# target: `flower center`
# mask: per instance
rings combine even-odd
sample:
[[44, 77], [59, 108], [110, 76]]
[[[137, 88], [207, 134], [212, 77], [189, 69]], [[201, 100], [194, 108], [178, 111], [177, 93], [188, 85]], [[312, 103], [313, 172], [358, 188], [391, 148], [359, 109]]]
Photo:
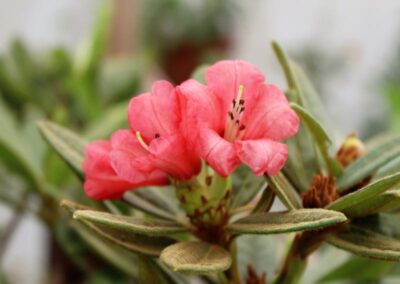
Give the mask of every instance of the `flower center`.
[[226, 122], [224, 137], [227, 141], [233, 142], [237, 138], [241, 138], [243, 134], [243, 130], [245, 129], [245, 125], [241, 123], [242, 116], [245, 109], [244, 105], [245, 101], [242, 97], [244, 89], [244, 85], [240, 84], [238, 90], [237, 98], [233, 100], [230, 108], [227, 114], [228, 116]]

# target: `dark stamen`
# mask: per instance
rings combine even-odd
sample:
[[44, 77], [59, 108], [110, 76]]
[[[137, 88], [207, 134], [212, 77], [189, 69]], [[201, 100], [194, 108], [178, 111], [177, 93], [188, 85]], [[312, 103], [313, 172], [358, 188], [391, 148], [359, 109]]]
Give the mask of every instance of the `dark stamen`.
[[234, 122], [238, 125], [240, 122], [241, 121], [237, 120]]
[[160, 134], [158, 133], [156, 133], [154, 137], [156, 138], [156, 139], [160, 137]]
[[241, 108], [239, 113], [242, 113], [245, 109], [245, 107], [243, 107]]
[[239, 128], [239, 131], [243, 131], [246, 127], [246, 126], [242, 124]]
[[228, 112], [229, 117], [230, 115], [231, 120], [234, 120], [234, 116], [232, 112]]
[[244, 99], [242, 99], [239, 101], [239, 105], [244, 105]]
[[233, 107], [234, 109], [236, 105], [236, 100], [235, 99], [232, 101]]

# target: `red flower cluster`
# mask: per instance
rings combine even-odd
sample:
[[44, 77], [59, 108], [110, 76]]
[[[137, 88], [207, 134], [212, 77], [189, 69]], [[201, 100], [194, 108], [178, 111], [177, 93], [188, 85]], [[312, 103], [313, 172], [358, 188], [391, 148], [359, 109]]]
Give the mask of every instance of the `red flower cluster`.
[[86, 176], [84, 187], [86, 194], [94, 199], [103, 199], [120, 198], [125, 191], [145, 185], [167, 185], [170, 179], [188, 180], [198, 174], [203, 160], [222, 176], [229, 176], [242, 162], [250, 167], [258, 176], [266, 172], [270, 175], [276, 174], [283, 166], [287, 157], [287, 146], [280, 142], [295, 134], [299, 126], [299, 117], [291, 110], [283, 93], [276, 86], [265, 84], [263, 74], [255, 67], [243, 61], [220, 61], [206, 70], [206, 86], [194, 80], [189, 80], [175, 88], [166, 81], [158, 81], [153, 84], [151, 92], [132, 98], [128, 108], [128, 117], [131, 130], [119, 130], [114, 133], [109, 141], [96, 141], [86, 146], [86, 158], [83, 165]]

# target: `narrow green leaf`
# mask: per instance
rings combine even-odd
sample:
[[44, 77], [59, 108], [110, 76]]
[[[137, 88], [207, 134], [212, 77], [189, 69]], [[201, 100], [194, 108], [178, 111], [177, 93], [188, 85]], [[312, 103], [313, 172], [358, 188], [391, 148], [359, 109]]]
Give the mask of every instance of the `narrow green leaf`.
[[356, 217], [363, 217], [369, 215], [375, 214], [381, 212], [390, 212], [400, 208], [400, 191], [396, 190], [390, 190], [384, 193], [369, 199], [368, 199], [353, 206], [347, 208], [342, 211], [345, 215], [353, 218]]
[[228, 225], [227, 229], [233, 233], [242, 234], [275, 234], [311, 230], [324, 228], [333, 225], [345, 222], [347, 219], [344, 214], [330, 210], [322, 209], [299, 209], [285, 212], [279, 212], [261, 213], [248, 216]]
[[277, 58], [284, 72], [289, 89], [292, 89], [297, 90], [298, 88], [294, 75], [290, 66], [290, 63], [287, 56], [277, 42], [273, 41], [272, 43], [272, 47]]
[[394, 175], [383, 178], [356, 191], [346, 195], [338, 199], [332, 203], [327, 206], [328, 209], [339, 211], [343, 211], [349, 208], [376, 196], [388, 190], [400, 182], [400, 173]]
[[91, 230], [86, 227], [82, 224], [76, 222], [71, 225], [75, 230], [91, 248], [95, 250], [101, 257], [128, 275], [132, 277], [137, 280], [139, 272], [137, 268], [137, 264], [139, 260], [142, 256], [137, 255], [130, 252], [108, 240], [101, 237]]
[[255, 213], [268, 212], [272, 206], [273, 203], [275, 199], [275, 192], [268, 187], [266, 187], [263, 191], [259, 201], [253, 210], [252, 213]]
[[340, 175], [342, 170], [338, 162], [331, 158], [328, 151], [328, 147], [333, 143], [327, 133], [322, 126], [307, 110], [296, 104], [292, 103], [290, 105], [292, 109], [296, 112], [305, 124], [306, 125], [315, 141], [327, 168], [329, 169], [329, 172], [336, 176]]
[[400, 156], [400, 137], [385, 142], [373, 149], [364, 156], [349, 165], [338, 179], [337, 182], [338, 187], [343, 190], [350, 187], [376, 171], [380, 168], [399, 156]]
[[[23, 176], [32, 188], [39, 192], [43, 190], [43, 186], [41, 182], [41, 177], [42, 175], [40, 161], [37, 160], [37, 156], [31, 153], [35, 150], [40, 151], [40, 147], [34, 149], [30, 143], [36, 146], [37, 140], [32, 135], [20, 127], [10, 109], [6, 107], [6, 106], [1, 99], [0, 101], [0, 158], [8, 169]], [[33, 139], [35, 140], [28, 141], [28, 138]]]
[[130, 233], [108, 227], [98, 225], [88, 222], [82, 222], [85, 226], [95, 232], [100, 236], [130, 251], [147, 255], [158, 256], [164, 248], [176, 242], [172, 239], [164, 237], [153, 237]]
[[143, 198], [139, 195], [134, 192], [129, 192], [128, 190], [123, 196], [123, 200], [128, 203], [132, 206], [142, 211], [157, 217], [169, 220], [175, 220], [175, 215], [165, 210], [161, 207], [161, 209], [159, 205], [155, 204], [150, 201]]
[[[243, 179], [240, 180], [240, 186], [235, 188], [234, 187], [234, 192], [233, 197], [231, 203], [231, 208], [236, 208], [248, 204], [266, 185], [265, 179], [261, 177], [255, 176], [253, 172], [247, 172]], [[236, 183], [234, 180], [234, 184]]]
[[81, 179], [85, 178], [82, 169], [82, 165], [84, 158], [84, 148], [86, 144], [86, 141], [82, 139], [68, 129], [47, 121], [38, 122], [38, 126], [41, 133], [46, 140], [60, 156]]
[[360, 281], [356, 283], [365, 283], [372, 280], [381, 280], [385, 275], [385, 274], [391, 270], [395, 263], [391, 262], [384, 261], [365, 258], [353, 257], [351, 258], [321, 277], [316, 283], [330, 283], [341, 280], [346, 280], [351, 282]]
[[298, 199], [298, 195], [294, 188], [291, 185], [286, 179], [284, 175], [282, 173], [278, 173], [277, 175], [271, 177], [266, 175], [265, 176], [269, 186], [275, 193], [285, 206], [290, 210], [294, 209], [298, 209], [302, 207]]
[[400, 156], [392, 160], [385, 165], [380, 168], [377, 173], [373, 176], [373, 180], [376, 180], [384, 177], [390, 175], [400, 172]]
[[[175, 240], [165, 237], [155, 237], [134, 233], [119, 229], [84, 220], [80, 220], [79, 224], [94, 233], [101, 238], [132, 252], [154, 256], [158, 256], [165, 247], [175, 243]], [[85, 206], [69, 201], [64, 201], [60, 204], [72, 215], [80, 210], [80, 212], [84, 212], [86, 210], [90, 210]]]
[[167, 212], [173, 215], [177, 215], [183, 211], [180, 207], [179, 202], [176, 198], [175, 191], [173, 187], [153, 187], [146, 187], [135, 189], [134, 193], [142, 199]]
[[139, 234], [156, 235], [165, 235], [183, 232], [187, 232], [187, 228], [184, 227], [175, 222], [163, 220], [151, 219], [146, 219], [138, 217], [115, 215], [105, 212], [96, 211], [88, 210], [79, 210], [74, 212], [73, 217], [78, 220], [87, 221], [99, 225], [127, 232], [128, 233], [130, 232]]
[[174, 271], [201, 274], [224, 271], [230, 267], [231, 263], [230, 253], [221, 247], [203, 242], [180, 242], [164, 249], [160, 257], [161, 261]]
[[351, 225], [345, 230], [341, 231], [327, 237], [329, 243], [339, 248], [353, 253], [360, 256], [376, 259], [395, 261], [400, 261], [400, 240], [390, 236], [388, 236], [378, 232], [358, 226]]
[[77, 210], [90, 210], [90, 208], [85, 205], [81, 204], [68, 200], [62, 200], [60, 204], [60, 207], [64, 208], [66, 210], [72, 215]]

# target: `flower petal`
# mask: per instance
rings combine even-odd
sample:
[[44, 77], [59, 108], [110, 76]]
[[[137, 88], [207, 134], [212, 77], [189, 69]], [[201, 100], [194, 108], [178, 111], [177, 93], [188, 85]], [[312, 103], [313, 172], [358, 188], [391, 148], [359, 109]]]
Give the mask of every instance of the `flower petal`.
[[263, 84], [260, 88], [256, 103], [250, 111], [245, 111], [243, 115], [242, 122], [246, 127], [243, 139], [259, 139], [264, 138], [281, 141], [294, 135], [298, 131], [300, 120], [296, 113], [291, 109], [285, 96], [278, 88], [272, 85], [267, 85]]
[[99, 200], [102, 199], [107, 199], [120, 198], [124, 192], [134, 187], [134, 185], [118, 177], [110, 164], [109, 154], [111, 150], [111, 144], [107, 141], [97, 141], [90, 144], [85, 148], [86, 158], [83, 164], [85, 175], [84, 189], [86, 194], [93, 199]]
[[127, 130], [119, 130], [114, 133], [111, 138], [111, 142], [112, 150], [110, 154], [111, 164], [116, 173], [122, 178], [134, 184], [161, 185], [168, 184], [168, 179], [166, 174], [157, 168], [151, 159], [149, 151], [143, 148], [133, 133]]
[[251, 104], [258, 91], [259, 86], [264, 82], [265, 78], [258, 68], [246, 62], [239, 60], [233, 61], [221, 61], [213, 65], [206, 70], [206, 77], [207, 85], [216, 96], [220, 98], [223, 104], [223, 113], [226, 114], [233, 101], [231, 100], [235, 99], [238, 93], [239, 85], [243, 85], [244, 89], [243, 98], [246, 100], [247, 104]]
[[260, 176], [267, 172], [270, 176], [274, 175], [280, 171], [284, 164], [286, 160], [288, 152], [286, 145], [272, 140], [266, 139], [261, 139], [257, 140], [236, 141], [235, 146], [237, 153], [241, 161], [245, 164], [249, 166], [256, 175]]
[[179, 116], [177, 97], [174, 87], [168, 81], [158, 81], [153, 83], [151, 92], [149, 93], [142, 94], [131, 99], [128, 108], [128, 118], [131, 128], [134, 132], [139, 131], [144, 140], [148, 143], [156, 136], [162, 136], [169, 135], [177, 131], [180, 117]]
[[188, 80], [177, 87], [177, 91], [180, 103], [182, 116], [181, 129], [186, 137], [192, 145], [196, 143], [198, 139], [199, 129], [205, 127], [213, 129], [217, 131], [223, 131], [224, 123], [223, 117], [226, 115], [222, 112], [221, 105], [217, 97], [208, 90], [207, 87], [194, 80]]
[[233, 144], [222, 138], [213, 130], [207, 128], [203, 128], [200, 133], [197, 150], [201, 157], [219, 174], [224, 177], [225, 177], [232, 173], [235, 169], [240, 163], [240, 161], [237, 156], [235, 148]]
[[186, 142], [181, 134], [177, 134], [173, 136], [161, 137], [153, 139], [150, 145], [149, 150], [152, 155], [154, 164], [160, 169], [167, 173], [175, 179], [190, 179], [200, 171], [201, 167], [201, 161], [199, 157], [195, 155], [194, 151], [187, 151]]

